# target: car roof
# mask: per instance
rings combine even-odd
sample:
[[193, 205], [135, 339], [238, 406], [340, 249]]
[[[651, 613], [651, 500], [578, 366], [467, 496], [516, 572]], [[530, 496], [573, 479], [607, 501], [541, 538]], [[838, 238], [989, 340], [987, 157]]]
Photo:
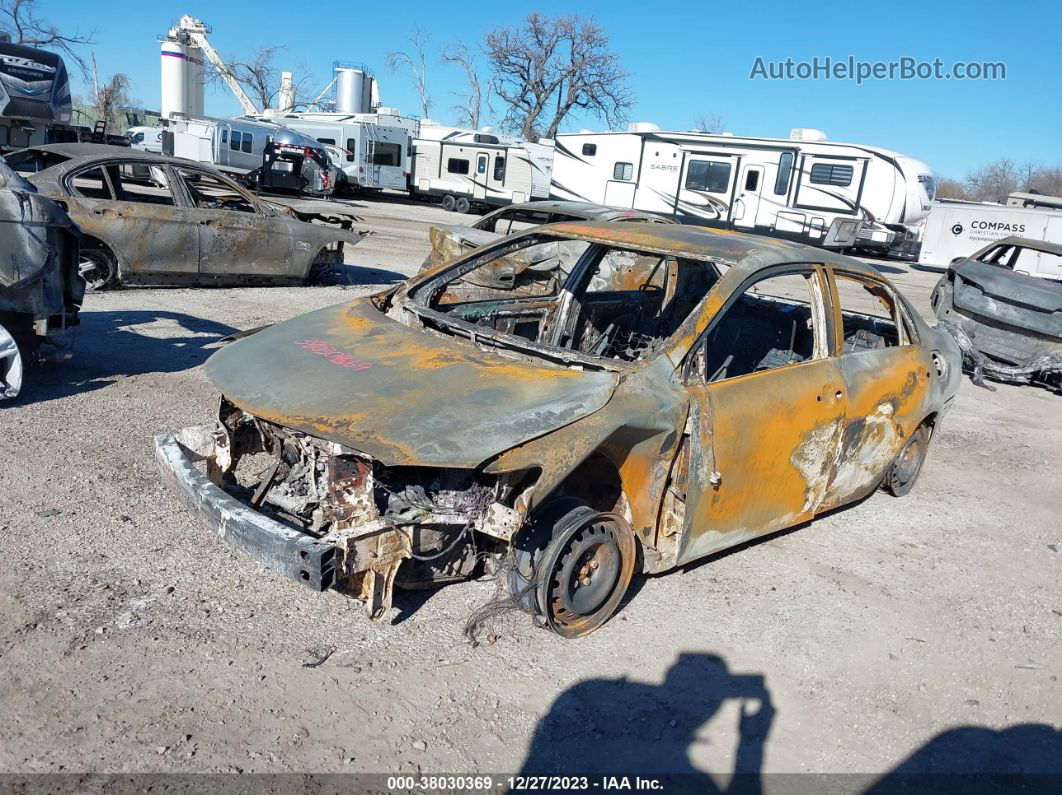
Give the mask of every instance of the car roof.
[[1000, 245], [1013, 245], [1041, 252], [1062, 256], [1062, 244], [1049, 241], [1032, 239], [1019, 237], [1006, 237], [995, 241], [976, 253], [980, 254], [987, 250]]
[[653, 224], [628, 224], [599, 221], [583, 221], [552, 224], [541, 228], [560, 236], [678, 256], [686, 258], [716, 262], [752, 272], [775, 265], [798, 263], [824, 263], [849, 271], [880, 277], [880, 272], [872, 266], [859, 260], [826, 250], [788, 241], [739, 232], [715, 229], [701, 226]]
[[163, 156], [146, 152], [129, 147], [106, 144], [82, 143], [55, 143], [28, 147], [29, 149], [46, 152], [53, 152], [74, 159], [86, 159], [104, 157], [111, 157], [159, 159]]
[[588, 219], [598, 219], [605, 220], [609, 218], [625, 216], [654, 217], [663, 217], [653, 213], [624, 208], [617, 208], [589, 202], [583, 202], [560, 200], [540, 200], [509, 205], [504, 210], [523, 210], [545, 212], [564, 212], [576, 215], [581, 215]]

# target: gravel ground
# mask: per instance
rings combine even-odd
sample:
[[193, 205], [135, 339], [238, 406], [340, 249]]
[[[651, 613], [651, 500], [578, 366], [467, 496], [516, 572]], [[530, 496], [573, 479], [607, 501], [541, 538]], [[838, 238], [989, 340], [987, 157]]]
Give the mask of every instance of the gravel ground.
[[[494, 593], [492, 581], [469, 582], [426, 593], [397, 593], [391, 623], [371, 624], [357, 604], [334, 592], [316, 594], [263, 569], [206, 533], [163, 485], [153, 462], [152, 434], [210, 420], [218, 398], [200, 367], [225, 334], [350, 299], [412, 272], [427, 253], [426, 222], [461, 218], [431, 206], [357, 201], [372, 235], [348, 252], [351, 287], [127, 290], [88, 297], [73, 361], [28, 374], [22, 397], [0, 408], [0, 552], [9, 563], [0, 570], [0, 705], [0, 772], [284, 771], [506, 773], [521, 770], [712, 773], [707, 785], [724, 786], [730, 772], [861, 772], [875, 776], [933, 761], [936, 768], [1062, 767], [1061, 643], [1062, 398], [1036, 388], [978, 389], [966, 381], [935, 442], [918, 488], [901, 501], [882, 493], [804, 526], [678, 572], [639, 580], [621, 614], [590, 637], [568, 642], [533, 627], [525, 615], [498, 620], [495, 644], [469, 645], [461, 634], [470, 612]], [[924, 312], [937, 274], [890, 262], [882, 267]]]

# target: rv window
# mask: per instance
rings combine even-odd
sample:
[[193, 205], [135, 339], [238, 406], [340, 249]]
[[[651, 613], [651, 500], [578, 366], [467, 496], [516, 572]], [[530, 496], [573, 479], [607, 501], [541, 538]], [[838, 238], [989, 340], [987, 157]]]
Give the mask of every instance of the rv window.
[[774, 190], [775, 195], [785, 195], [788, 193], [790, 177], [793, 165], [794, 157], [793, 152], [783, 152], [780, 156], [778, 164], [778, 170]]
[[354, 138], [348, 138], [346, 141], [346, 151], [345, 160], [348, 162], [352, 162], [355, 160], [356, 142]]
[[75, 175], [67, 184], [71, 189], [73, 193], [84, 198], [109, 200], [113, 199], [108, 182], [105, 178], [102, 168], [98, 167]]
[[373, 165], [390, 166], [397, 167], [401, 165], [402, 147], [400, 144], [376, 142], [374, 152], [372, 158]]
[[596, 156], [597, 148], [596, 144], [584, 143], [581, 151], [583, 156]]
[[760, 173], [759, 170], [751, 170], [746, 173], [745, 190], [747, 191], [754, 192], [758, 190], [758, 185]]
[[336, 140], [331, 138], [317, 138], [316, 140], [321, 143], [331, 145], [335, 145]]
[[230, 141], [230, 148], [235, 151], [239, 151], [241, 142], [242, 135], [240, 131], [233, 130], [231, 134]]
[[817, 163], [811, 166], [809, 183], [846, 187], [851, 184], [853, 176], [853, 166], [847, 165]]
[[486, 156], [484, 156], [477, 159], [477, 174], [485, 174], [487, 169], [487, 164], [488, 160]]
[[685, 184], [685, 189], [716, 193], [728, 193], [731, 169], [731, 163], [697, 160], [692, 160], [689, 164]]
[[448, 158], [447, 169], [448, 173], [459, 174], [469, 174], [469, 161], [466, 159]]
[[241, 147], [241, 151], [245, 153], [251, 153], [252, 149], [253, 135], [248, 133], [244, 133]]
[[630, 181], [633, 177], [633, 167], [632, 163], [618, 162], [614, 166], [613, 179], [617, 180]]
[[228, 129], [226, 128], [222, 130], [221, 137], [221, 143], [223, 144], [228, 143]]
[[496, 156], [494, 162], [493, 179], [496, 181], [504, 181], [505, 173], [505, 158], [501, 156]]

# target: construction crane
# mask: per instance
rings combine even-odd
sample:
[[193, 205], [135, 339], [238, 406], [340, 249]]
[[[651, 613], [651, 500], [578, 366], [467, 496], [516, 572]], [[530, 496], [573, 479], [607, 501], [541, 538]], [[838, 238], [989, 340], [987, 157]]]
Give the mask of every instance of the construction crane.
[[168, 31], [167, 40], [189, 48], [199, 48], [206, 59], [222, 78], [241, 106], [244, 115], [256, 115], [260, 112], [245, 91], [230, 68], [223, 60], [209, 42], [206, 34], [210, 32], [210, 28], [204, 22], [189, 15], [183, 15], [177, 24]]

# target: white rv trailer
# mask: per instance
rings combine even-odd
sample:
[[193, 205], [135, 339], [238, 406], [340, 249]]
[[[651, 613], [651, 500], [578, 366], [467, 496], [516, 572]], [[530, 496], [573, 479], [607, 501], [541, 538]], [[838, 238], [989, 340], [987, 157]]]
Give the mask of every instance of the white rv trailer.
[[557, 135], [551, 189], [551, 198], [593, 202], [669, 215], [681, 222], [760, 233], [832, 248], [864, 248], [882, 251], [895, 250], [914, 242], [913, 226], [927, 214], [935, 189], [931, 170], [921, 161], [876, 147], [827, 141], [821, 131], [794, 129], [788, 139], [660, 131], [654, 124], [634, 123], [627, 132], [584, 133]]
[[370, 190], [381, 189], [408, 190], [411, 170], [411, 154], [412, 142], [417, 130], [417, 121], [382, 108], [376, 113], [357, 113], [301, 112], [276, 114], [260, 117], [300, 132], [328, 146], [335, 146], [346, 150], [340, 165], [346, 176], [346, 182], [351, 188]]
[[[1062, 243], [1062, 210], [1045, 207], [1028, 207], [1008, 205], [942, 199], [933, 203], [926, 219], [918, 261], [920, 264], [945, 268], [956, 258], [968, 257], [994, 241], [1011, 236]], [[1044, 275], [1056, 278], [1062, 276], [1057, 270], [1058, 257], [1025, 249], [1022, 254], [1019, 270], [1035, 275]], [[1011, 194], [1012, 198], [1022, 194]]]
[[445, 126], [429, 122], [421, 122], [419, 136], [413, 140], [412, 192], [417, 195], [440, 199], [445, 209], [466, 212], [473, 206], [488, 207], [548, 198], [553, 151], [552, 146], [523, 141], [509, 136]]

